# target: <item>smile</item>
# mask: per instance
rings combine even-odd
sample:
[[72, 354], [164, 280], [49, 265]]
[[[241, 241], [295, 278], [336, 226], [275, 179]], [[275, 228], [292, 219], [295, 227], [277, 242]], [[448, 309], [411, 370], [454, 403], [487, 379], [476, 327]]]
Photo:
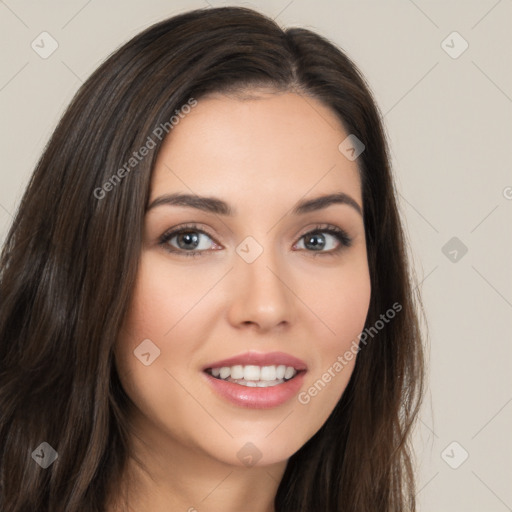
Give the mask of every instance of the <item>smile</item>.
[[208, 384], [216, 395], [239, 407], [248, 408], [267, 409], [280, 406], [291, 400], [301, 390], [307, 368], [303, 360], [282, 352], [262, 353], [251, 351], [240, 355], [205, 365], [202, 370]]
[[206, 372], [218, 379], [249, 387], [272, 387], [283, 383], [295, 377], [298, 372], [294, 367], [283, 365], [260, 366], [254, 365], [235, 365], [230, 367], [226, 366], [207, 369]]

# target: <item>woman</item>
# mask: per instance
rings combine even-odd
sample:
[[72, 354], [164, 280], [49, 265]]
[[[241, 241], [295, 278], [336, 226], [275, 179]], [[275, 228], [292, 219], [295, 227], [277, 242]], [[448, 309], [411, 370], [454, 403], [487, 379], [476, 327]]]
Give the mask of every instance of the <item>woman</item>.
[[0, 510], [5, 511], [152, 511], [169, 510], [310, 512], [415, 510], [414, 481], [409, 441], [423, 391], [423, 357], [415, 298], [380, 117], [370, 93], [356, 66], [337, 48], [308, 29], [280, 29], [273, 21], [250, 9], [230, 7], [187, 12], [154, 25], [118, 49], [82, 86], [58, 125], [32, 177], [3, 249], [0, 288]]

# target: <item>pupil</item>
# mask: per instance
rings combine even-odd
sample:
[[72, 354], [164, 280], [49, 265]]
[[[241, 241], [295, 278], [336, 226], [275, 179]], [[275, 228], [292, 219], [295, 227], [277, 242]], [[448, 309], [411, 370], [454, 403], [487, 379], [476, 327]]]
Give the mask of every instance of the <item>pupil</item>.
[[306, 243], [306, 247], [311, 248], [307, 246], [309, 245], [313, 247], [313, 248], [317, 248], [318, 247], [323, 248], [325, 245], [325, 240], [320, 239], [319, 243], [315, 242], [315, 239], [319, 240], [317, 239], [321, 238], [317, 235], [310, 236]]
[[[191, 233], [184, 233], [180, 235], [179, 240], [185, 240], [185, 244], [193, 244], [193, 247], [197, 247], [198, 243], [198, 238], [197, 234]], [[190, 247], [190, 245], [187, 246]]]

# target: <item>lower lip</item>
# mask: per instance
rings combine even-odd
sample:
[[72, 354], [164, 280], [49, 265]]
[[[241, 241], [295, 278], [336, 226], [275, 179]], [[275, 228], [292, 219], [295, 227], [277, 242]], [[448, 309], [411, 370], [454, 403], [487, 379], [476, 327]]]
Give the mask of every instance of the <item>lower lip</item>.
[[295, 396], [299, 391], [302, 385], [305, 372], [301, 371], [293, 378], [281, 384], [264, 388], [254, 387], [250, 387], [218, 379], [208, 374], [203, 372], [206, 377], [209, 384], [220, 396], [232, 403], [240, 407], [262, 409], [272, 408], [284, 404]]

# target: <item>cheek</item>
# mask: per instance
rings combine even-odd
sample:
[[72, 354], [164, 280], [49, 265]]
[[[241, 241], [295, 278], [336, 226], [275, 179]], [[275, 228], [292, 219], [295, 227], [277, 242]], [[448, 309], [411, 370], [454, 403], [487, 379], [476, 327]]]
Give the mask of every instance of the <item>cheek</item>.
[[[202, 298], [215, 281], [215, 277], [205, 271], [205, 267], [199, 268], [192, 273], [175, 268], [164, 258], [147, 253], [142, 259], [134, 292], [132, 304], [125, 322], [125, 331], [132, 340], [150, 338], [157, 343], [157, 339], [162, 346], [172, 344], [172, 339], [184, 324], [189, 329], [194, 325], [189, 320], [194, 316], [194, 312]], [[194, 337], [190, 331], [190, 341], [188, 347], [192, 349]], [[180, 350], [179, 343], [174, 349]]]
[[[175, 399], [186, 395], [182, 386], [183, 382], [192, 393], [197, 393], [186, 381], [202, 336], [196, 330], [201, 324], [194, 320], [194, 309], [201, 297], [211, 285], [200, 276], [195, 275], [198, 279], [190, 280], [190, 274], [169, 271], [170, 265], [162, 265], [160, 259], [145, 255], [141, 262], [131, 304], [116, 345], [116, 363], [121, 382], [125, 390], [143, 416], [163, 430], [187, 438], [186, 428], [190, 417], [200, 417], [204, 412], [194, 401]], [[142, 419], [137, 413], [132, 419], [136, 422]]]
[[316, 345], [314, 367], [305, 380], [302, 392], [298, 395], [297, 399], [311, 436], [326, 421], [346, 389], [356, 363], [359, 344], [359, 335], [363, 331], [368, 311], [371, 294], [371, 283], [367, 264], [347, 266], [341, 269], [333, 279], [319, 281], [309, 296], [320, 321], [313, 337]]
[[322, 347], [322, 354], [331, 357], [358, 336], [363, 329], [369, 306], [371, 294], [371, 284], [368, 266], [365, 258], [359, 258], [352, 262], [348, 263], [329, 275], [316, 280], [315, 285], [309, 287], [307, 296], [318, 319], [321, 330], [318, 330], [316, 338]]
[[221, 269], [213, 272], [209, 265], [197, 265], [191, 270], [189, 264], [187, 268], [181, 268], [161, 254], [146, 252], [141, 259], [131, 304], [126, 316], [116, 347], [119, 364], [125, 366], [127, 371], [139, 370], [140, 362], [134, 356], [134, 352], [143, 340], [149, 339], [159, 348], [160, 354], [151, 367], [174, 368], [179, 372], [187, 370], [194, 360], [193, 356], [202, 346], [212, 322], [217, 316], [209, 315], [216, 306], [215, 301], [212, 305], [210, 292], [225, 271]]
[[[188, 285], [179, 281], [179, 273], [174, 272], [170, 277], [169, 271], [156, 260], [147, 257], [142, 259], [129, 311], [128, 311], [116, 345], [116, 359], [119, 372], [125, 386], [135, 395], [139, 395], [146, 389], [161, 389], [163, 371], [170, 366], [171, 359], [182, 363], [187, 361], [187, 351], [193, 350], [193, 344], [172, 344], [173, 336], [180, 327], [180, 322], [192, 307], [192, 299], [198, 297]], [[172, 351], [167, 350], [169, 345], [173, 345]]]

